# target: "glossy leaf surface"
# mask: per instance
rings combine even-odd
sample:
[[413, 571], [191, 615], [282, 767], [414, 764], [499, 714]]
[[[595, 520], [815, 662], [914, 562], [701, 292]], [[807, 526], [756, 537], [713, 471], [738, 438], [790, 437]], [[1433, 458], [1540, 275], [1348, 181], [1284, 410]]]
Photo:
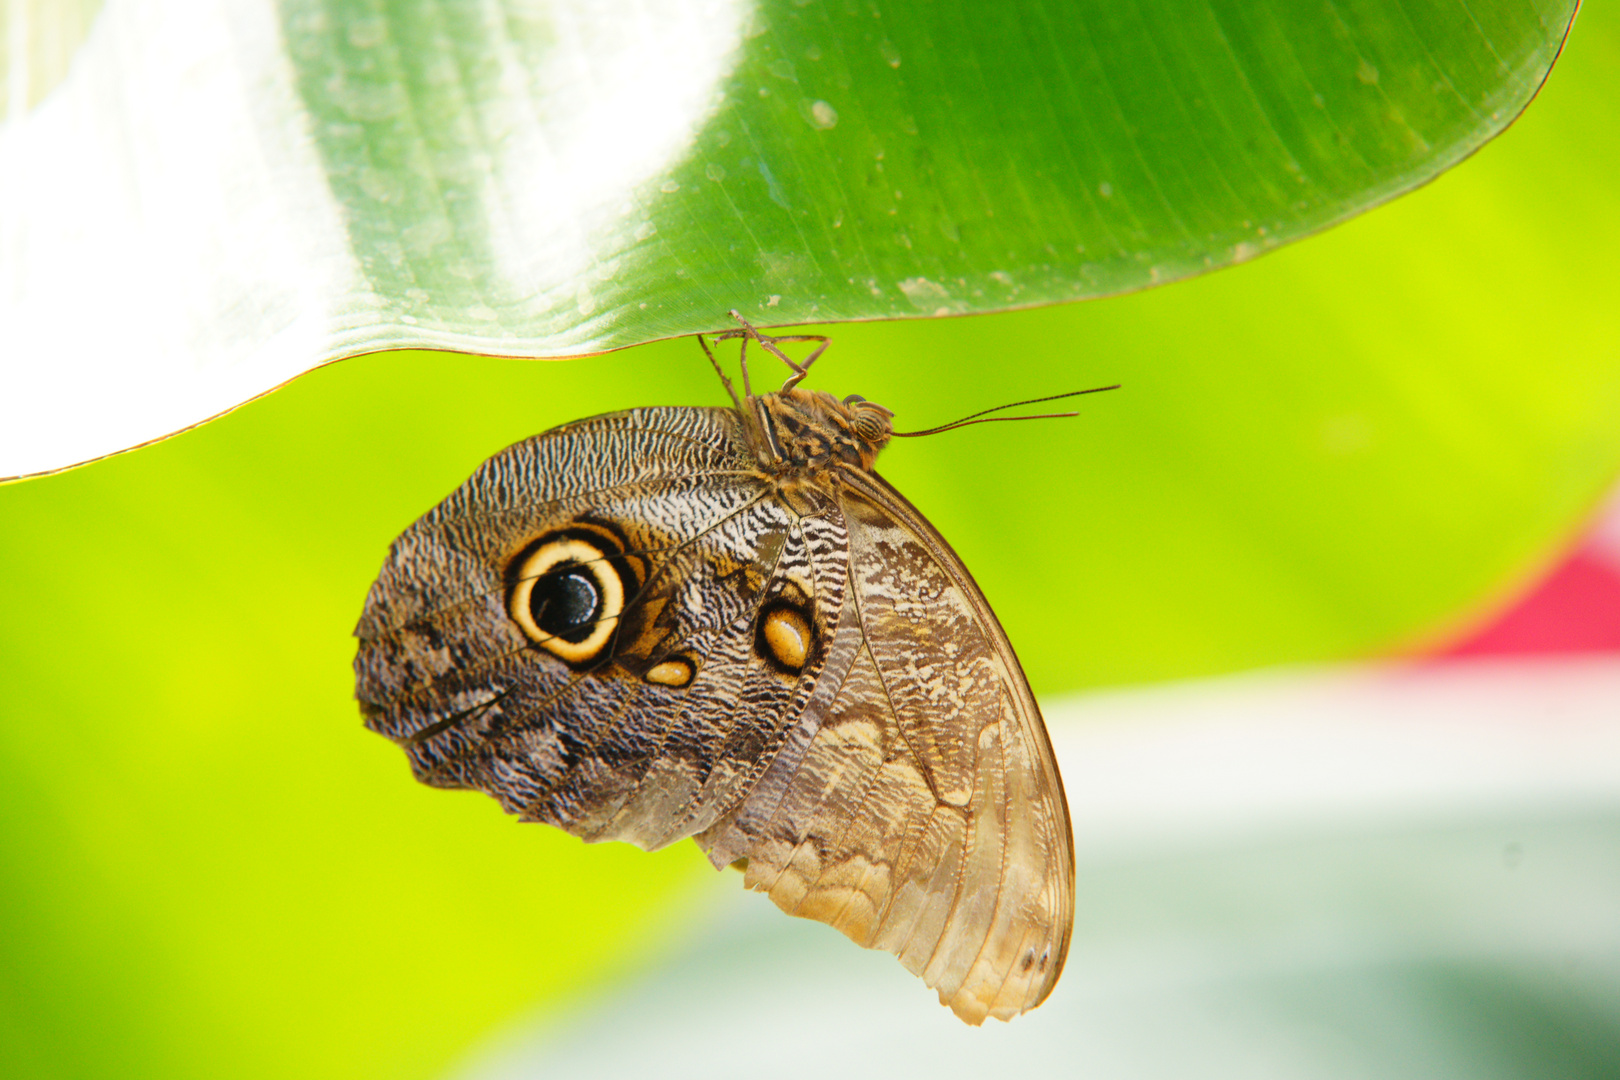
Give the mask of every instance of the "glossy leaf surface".
[[1146, 0], [1137, 4], [931, 3], [926, 0], [741, 0], [362, 3], [358, 0], [224, 0], [181, 8], [145, 0], [55, 9], [18, 0], [0, 145], [0, 477], [60, 468], [195, 424], [328, 360], [385, 348], [421, 345], [528, 357], [582, 354], [715, 327], [734, 306], [772, 324], [985, 312], [1123, 292], [1242, 261], [1431, 179], [1500, 131], [1528, 103], [1559, 50], [1575, 0], [1370, 0], [1327, 6], [1272, 0]]

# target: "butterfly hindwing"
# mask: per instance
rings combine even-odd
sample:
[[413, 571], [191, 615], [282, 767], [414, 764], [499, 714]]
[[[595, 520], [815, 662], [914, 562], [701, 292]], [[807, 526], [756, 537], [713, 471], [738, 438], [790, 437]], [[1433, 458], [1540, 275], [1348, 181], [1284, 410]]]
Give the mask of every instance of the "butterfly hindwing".
[[1041, 1002], [1055, 982], [1065, 957], [1072, 919], [1073, 859], [1068, 818], [1056, 767], [1038, 710], [1007, 640], [968, 572], [937, 532], [887, 484], [872, 475], [845, 475], [839, 502], [850, 536], [849, 596], [832, 651], [853, 656], [834, 693], [820, 686], [811, 707], [747, 802], [698, 838], [717, 863], [747, 858], [746, 881], [790, 913], [830, 923], [862, 945], [891, 951], [964, 1019], [977, 1024], [989, 1014], [1005, 1019]]

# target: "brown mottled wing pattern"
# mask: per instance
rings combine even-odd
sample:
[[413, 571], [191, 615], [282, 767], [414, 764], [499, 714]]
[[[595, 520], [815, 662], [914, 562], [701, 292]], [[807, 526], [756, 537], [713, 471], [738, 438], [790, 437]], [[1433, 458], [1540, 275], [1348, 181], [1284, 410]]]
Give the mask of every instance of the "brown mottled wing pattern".
[[843, 609], [827, 668], [799, 724], [747, 800], [697, 838], [717, 866], [747, 858], [746, 881], [790, 913], [829, 922], [861, 945], [891, 951], [965, 1021], [976, 1024], [991, 1015], [1004, 1020], [1041, 1003], [1054, 985], [1066, 956], [1073, 911], [1073, 852], [1067, 809], [1050, 744], [1033, 697], [1004, 633], [965, 567], [929, 523], [883, 480], [851, 466], [828, 477], [848, 528], [849, 562], [826, 572], [847, 574], [850, 601]]
[[[356, 689], [368, 726], [405, 747], [417, 778], [436, 786], [477, 788], [497, 797], [509, 812], [557, 825], [587, 840], [621, 839], [651, 849], [703, 830], [748, 793], [797, 722], [828, 664], [829, 650], [815, 652], [799, 672], [785, 674], [757, 661], [752, 630], [762, 605], [785, 592], [812, 615], [826, 641], [844, 608], [846, 578], [816, 568], [843, 565], [849, 556], [841, 515], [808, 492], [805, 517], [778, 503], [743, 443], [735, 410], [652, 407], [583, 420], [536, 436], [491, 458], [463, 486], [397, 538], [357, 626]], [[537, 539], [573, 527], [621, 549], [626, 599], [609, 643], [591, 663], [570, 665], [531, 641], [507, 613], [507, 593], [514, 557]], [[646, 676], [670, 657], [690, 658], [696, 672], [687, 686], [660, 685]]]

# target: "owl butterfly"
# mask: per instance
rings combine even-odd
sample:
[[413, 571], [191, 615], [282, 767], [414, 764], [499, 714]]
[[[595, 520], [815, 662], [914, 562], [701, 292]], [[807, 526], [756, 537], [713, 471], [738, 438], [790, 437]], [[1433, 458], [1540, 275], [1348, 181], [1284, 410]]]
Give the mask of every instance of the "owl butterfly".
[[[827, 339], [763, 334], [743, 323], [717, 339], [741, 339], [742, 400], [700, 336], [735, 408], [638, 408], [568, 423], [501, 451], [395, 541], [359, 619], [355, 685], [367, 726], [405, 749], [417, 780], [436, 787], [481, 789], [522, 820], [547, 822], [587, 841], [622, 840], [652, 850], [692, 836], [717, 868], [735, 865], [785, 912], [829, 923], [863, 946], [891, 952], [965, 1022], [1010, 1018], [1044, 1001], [1063, 967], [1073, 916], [1073, 850], [1065, 796], [1039, 710], [1006, 635], [965, 566], [931, 524], [872, 468], [892, 434], [891, 411], [868, 401], [797, 388]], [[752, 394], [745, 364], [752, 341], [793, 369], [780, 393]], [[788, 341], [821, 343], [801, 364], [780, 349]]]

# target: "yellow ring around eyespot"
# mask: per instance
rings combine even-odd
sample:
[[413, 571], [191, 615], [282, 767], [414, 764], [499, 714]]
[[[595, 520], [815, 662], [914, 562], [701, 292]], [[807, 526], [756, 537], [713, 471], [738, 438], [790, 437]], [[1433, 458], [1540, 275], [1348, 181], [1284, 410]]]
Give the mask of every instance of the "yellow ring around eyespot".
[[[563, 660], [576, 663], [592, 659], [602, 650], [614, 632], [624, 601], [623, 585], [618, 572], [608, 560], [610, 554], [580, 539], [564, 538], [545, 543], [528, 556], [519, 568], [509, 602], [509, 613], [526, 636]], [[581, 642], [575, 643], [546, 632], [535, 623], [529, 606], [535, 582], [550, 569], [566, 562], [578, 563], [589, 573], [601, 591], [601, 610], [592, 633]]]
[[802, 615], [790, 608], [777, 608], [767, 615], [764, 624], [764, 639], [776, 660], [785, 667], [796, 671], [802, 669], [808, 657], [810, 645], [810, 629]]

